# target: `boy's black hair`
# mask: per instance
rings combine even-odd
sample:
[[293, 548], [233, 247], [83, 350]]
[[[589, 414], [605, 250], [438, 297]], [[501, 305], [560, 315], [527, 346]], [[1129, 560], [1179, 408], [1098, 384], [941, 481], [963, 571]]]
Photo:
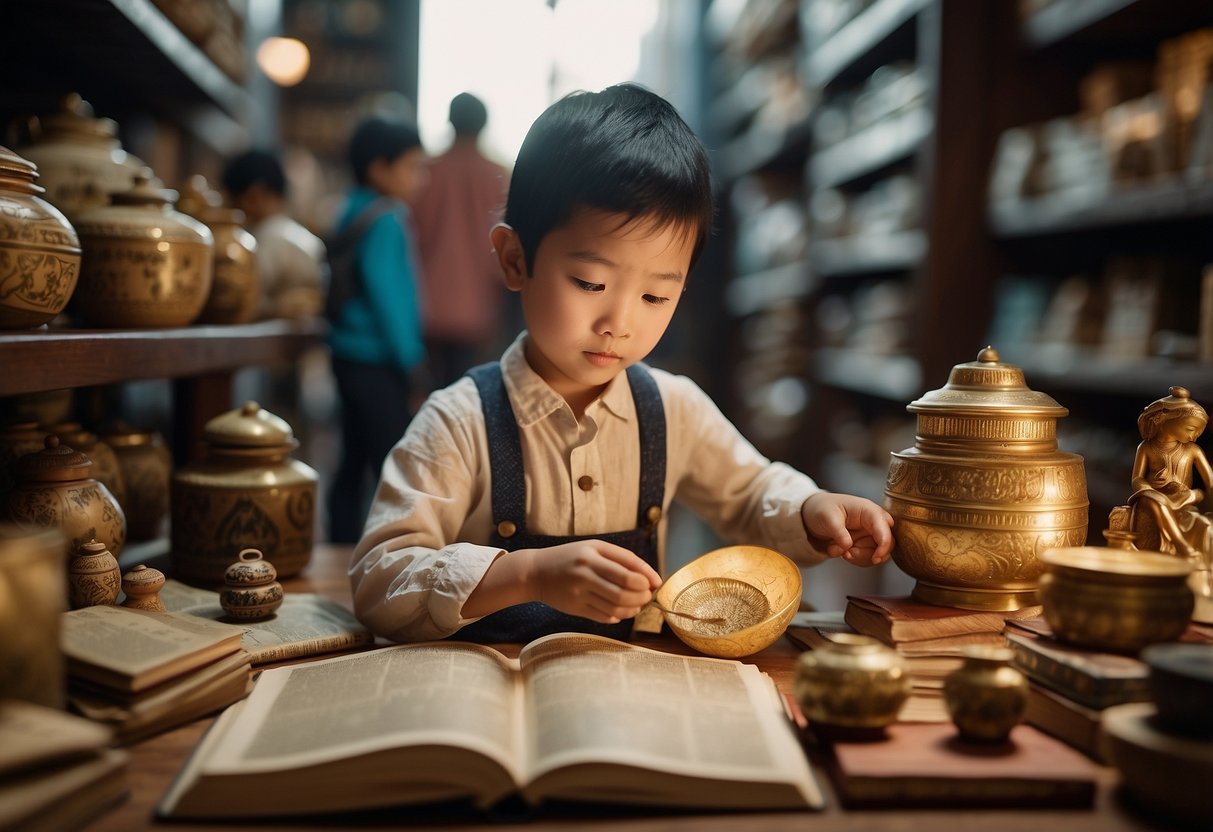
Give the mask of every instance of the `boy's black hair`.
[[449, 120], [457, 136], [476, 136], [481, 132], [487, 123], [488, 114], [485, 104], [477, 97], [466, 91], [455, 96], [450, 103], [449, 110]]
[[270, 191], [285, 198], [287, 189], [287, 181], [283, 165], [277, 154], [266, 150], [249, 150], [229, 160], [221, 175], [221, 182], [225, 190], [234, 197], [239, 197], [256, 184], [260, 184]]
[[410, 122], [391, 120], [376, 115], [365, 119], [356, 126], [349, 141], [347, 157], [356, 180], [360, 184], [367, 184], [368, 170], [372, 162], [378, 159], [391, 163], [408, 151], [422, 146], [417, 127]]
[[537, 118], [524, 139], [512, 171], [504, 221], [517, 232], [530, 270], [541, 239], [583, 207], [623, 215], [631, 219], [650, 218], [662, 225], [683, 224], [696, 236], [690, 264], [694, 265], [711, 231], [714, 208], [709, 162], [704, 147], [669, 102], [645, 88], [631, 83], [612, 86], [597, 93], [577, 92], [554, 103]]

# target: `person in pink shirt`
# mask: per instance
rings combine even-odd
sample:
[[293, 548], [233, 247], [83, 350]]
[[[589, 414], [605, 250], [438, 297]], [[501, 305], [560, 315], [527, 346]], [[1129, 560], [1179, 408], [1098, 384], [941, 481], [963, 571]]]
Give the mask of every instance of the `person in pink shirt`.
[[438, 388], [457, 380], [467, 369], [499, 351], [506, 293], [497, 262], [487, 242], [489, 230], [501, 219], [508, 182], [507, 169], [487, 158], [479, 149], [479, 136], [487, 122], [487, 108], [477, 97], [465, 92], [453, 97], [448, 115], [455, 132], [453, 142], [445, 152], [431, 161], [429, 184], [411, 206], [421, 261], [423, 320], [432, 377]]

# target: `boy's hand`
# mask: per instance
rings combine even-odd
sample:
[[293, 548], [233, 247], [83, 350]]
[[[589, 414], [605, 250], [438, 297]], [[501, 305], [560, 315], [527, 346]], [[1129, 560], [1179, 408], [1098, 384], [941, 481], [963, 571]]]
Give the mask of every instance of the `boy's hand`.
[[877, 565], [887, 560], [893, 544], [892, 528], [894, 519], [886, 510], [869, 500], [856, 496], [826, 492], [820, 492], [809, 497], [802, 506], [802, 519], [811, 544], [829, 557], [840, 557], [859, 566]]
[[536, 599], [564, 612], [602, 623], [613, 624], [636, 615], [652, 599], [652, 592], [662, 584], [661, 578], [645, 561], [627, 549], [599, 540], [586, 540], [531, 551], [531, 581]]

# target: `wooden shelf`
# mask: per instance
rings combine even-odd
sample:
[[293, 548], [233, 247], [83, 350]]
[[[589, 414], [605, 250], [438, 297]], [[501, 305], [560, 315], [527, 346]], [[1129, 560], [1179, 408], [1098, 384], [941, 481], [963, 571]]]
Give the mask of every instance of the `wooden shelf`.
[[1057, 0], [1023, 21], [1021, 26], [1022, 40], [1030, 47], [1042, 49], [1063, 45], [1067, 48], [1097, 44], [1106, 59], [1108, 50], [1136, 43], [1153, 46], [1160, 39], [1209, 25], [1213, 20], [1208, 0]]
[[1037, 236], [1075, 231], [1213, 217], [1213, 181], [1191, 183], [1175, 178], [1118, 189], [1108, 194], [1076, 197], [1064, 194], [1050, 195], [1029, 199], [993, 203], [989, 210], [990, 224], [996, 236], [1007, 238]]
[[922, 394], [921, 368], [917, 360], [907, 355], [878, 355], [846, 349], [825, 348], [816, 350], [811, 363], [813, 380], [820, 384], [905, 404]]
[[808, 152], [810, 132], [809, 119], [805, 118], [782, 129], [770, 128], [765, 129], [753, 126], [722, 149], [720, 156], [721, 175], [726, 179], [732, 179], [761, 170], [796, 166], [803, 162]]
[[910, 23], [918, 12], [927, 4], [927, 0], [878, 0], [845, 24], [809, 54], [806, 62], [808, 79], [814, 86], [825, 87], [847, 76], [850, 70], [906, 24]]
[[821, 277], [855, 276], [885, 272], [909, 270], [917, 266], [927, 252], [927, 237], [921, 230], [907, 230], [884, 234], [865, 234], [846, 238], [814, 240], [810, 245], [812, 267], [815, 274]]
[[247, 120], [252, 108], [251, 97], [156, 8], [150, 0], [39, 0], [5, 5], [5, 24], [0, 39], [9, 66], [20, 67], [23, 77], [38, 80], [27, 88], [78, 92], [103, 114], [118, 118], [150, 109], [181, 125], [221, 153], [232, 152], [248, 141]]
[[0, 395], [14, 395], [64, 388], [99, 385], [138, 379], [177, 378], [228, 372], [245, 367], [291, 361], [306, 349], [320, 343], [326, 326], [321, 320], [298, 322], [271, 320], [246, 325], [199, 326], [171, 329], [123, 330], [88, 330], [44, 329], [0, 334]]
[[735, 278], [727, 285], [725, 300], [727, 308], [735, 317], [742, 317], [759, 311], [777, 302], [805, 297], [813, 288], [814, 282], [808, 264], [802, 261]]
[[867, 176], [914, 154], [932, 130], [932, 119], [925, 106], [916, 106], [872, 125], [832, 146], [812, 154], [809, 161], [809, 169], [812, 185], [816, 188], [834, 187]]
[[1024, 39], [1029, 45], [1039, 48], [1058, 43], [1104, 19], [1133, 5], [1137, 0], [1057, 0], [1025, 20], [1022, 27]]
[[1213, 401], [1213, 364], [1156, 358], [1127, 361], [1093, 357], [1081, 352], [1052, 352], [1015, 358], [1013, 362], [1023, 369], [1033, 388], [1046, 391], [1059, 390], [1128, 396], [1142, 399], [1142, 406], [1166, 394], [1167, 387], [1176, 385], [1188, 388], [1193, 398], [1204, 403]]

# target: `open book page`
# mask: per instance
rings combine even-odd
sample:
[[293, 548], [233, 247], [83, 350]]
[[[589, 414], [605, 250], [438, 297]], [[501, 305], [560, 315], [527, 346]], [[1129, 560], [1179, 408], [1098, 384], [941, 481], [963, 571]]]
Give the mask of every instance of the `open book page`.
[[782, 783], [797, 790], [802, 805], [821, 806], [823, 801], [784, 711], [783, 704], [771, 680], [754, 666], [730, 660], [674, 655], [589, 635], [559, 634], [529, 644], [519, 656], [526, 691], [527, 723], [534, 727], [527, 748], [528, 779], [537, 781], [530, 796], [555, 783], [549, 775], [565, 770], [558, 796], [610, 800], [626, 789], [635, 801], [701, 803], [703, 794], [659, 795], [655, 776], [652, 794], [645, 795], [644, 778], [636, 778], [625, 787], [609, 778], [575, 784], [576, 764], [609, 764], [733, 784]]
[[[287, 593], [282, 604], [273, 617], [267, 620], [235, 623], [243, 629], [242, 647], [251, 654], [254, 665], [323, 654], [372, 643], [374, 635], [357, 620], [350, 611], [330, 599], [311, 593]], [[219, 602], [219, 592], [196, 588], [169, 578], [159, 594], [168, 610], [218, 621], [226, 615]]]
[[157, 613], [112, 606], [92, 606], [64, 613], [62, 617], [61, 644], [68, 661], [69, 674], [117, 688], [138, 691], [239, 649], [240, 627], [172, 613]]

